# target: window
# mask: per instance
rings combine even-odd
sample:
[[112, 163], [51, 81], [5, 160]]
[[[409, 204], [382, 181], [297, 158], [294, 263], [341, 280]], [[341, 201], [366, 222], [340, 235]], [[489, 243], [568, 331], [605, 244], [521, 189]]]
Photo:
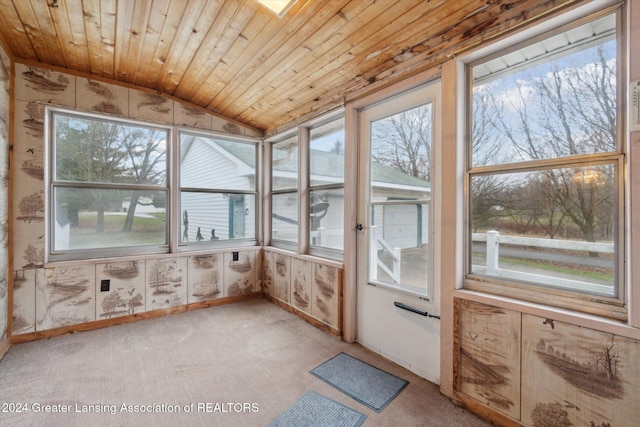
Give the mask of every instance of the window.
[[343, 259], [344, 233], [344, 117], [341, 111], [313, 119], [300, 125], [293, 131], [273, 136], [267, 141], [271, 149], [271, 245], [276, 247], [338, 260]]
[[[621, 262], [623, 258], [623, 179], [624, 152], [618, 117], [619, 82], [621, 78], [618, 13], [589, 17], [516, 48], [470, 64], [469, 143], [467, 157], [468, 216], [467, 287], [527, 298], [537, 301], [590, 311], [589, 304], [606, 302], [613, 306], [622, 306], [624, 300]], [[624, 310], [610, 309], [603, 312], [619, 318]], [[578, 297], [583, 303], [565, 302]]]
[[432, 157], [435, 129], [433, 125], [435, 120], [434, 95], [427, 86], [405, 94], [403, 98], [392, 99], [373, 108], [365, 119], [370, 121], [369, 219], [369, 283], [385, 286], [419, 295], [423, 298], [433, 298], [433, 290], [430, 281], [432, 274], [430, 263], [430, 222], [432, 208]]
[[[51, 111], [52, 149], [50, 170], [49, 225], [50, 235], [49, 260], [60, 260], [148, 252], [167, 252], [168, 236], [166, 206], [168, 198], [167, 159], [167, 145], [169, 129], [60, 111]], [[37, 212], [37, 199], [42, 197], [37, 193], [21, 201], [19, 208], [26, 216]]]
[[196, 244], [200, 246], [220, 241], [239, 240], [256, 240], [256, 144], [248, 141], [239, 141], [180, 131], [180, 242], [184, 245]]
[[288, 136], [271, 144], [272, 150], [271, 173], [271, 187], [272, 191], [271, 198], [271, 211], [272, 221], [271, 240], [273, 245], [295, 250], [297, 248], [298, 236], [298, 140], [297, 134]]
[[341, 259], [344, 241], [344, 117], [335, 120], [315, 126], [308, 130], [310, 134], [309, 167], [310, 182], [309, 197], [309, 253], [323, 255]]
[[[49, 232], [47, 261], [55, 261], [177, 252], [179, 244], [183, 250], [195, 250], [210, 246], [256, 244], [257, 204], [256, 166], [257, 162], [257, 141], [235, 137], [183, 131], [176, 132], [177, 141], [173, 144], [171, 128], [134, 121], [129, 121], [49, 108], [50, 138], [48, 208]], [[23, 200], [20, 209], [27, 215], [35, 216], [43, 210], [44, 202], [42, 195], [36, 193]]]

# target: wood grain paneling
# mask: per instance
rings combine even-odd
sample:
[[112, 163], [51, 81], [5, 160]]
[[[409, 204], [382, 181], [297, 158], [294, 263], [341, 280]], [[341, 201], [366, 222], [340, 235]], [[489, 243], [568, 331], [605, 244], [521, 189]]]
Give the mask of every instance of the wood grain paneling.
[[459, 310], [458, 317], [457, 344], [458, 342], [457, 381], [458, 391], [516, 420], [520, 419], [520, 373], [521, 313], [468, 301], [460, 300], [457, 305]]
[[450, 53], [474, 44], [553, 11], [579, 3], [584, 0], [465, 0], [392, 0], [326, 1], [300, 0], [280, 19], [253, 0], [0, 0], [0, 34], [16, 61], [28, 60], [155, 90], [268, 133], [306, 115], [365, 95], [423, 71], [441, 65]]

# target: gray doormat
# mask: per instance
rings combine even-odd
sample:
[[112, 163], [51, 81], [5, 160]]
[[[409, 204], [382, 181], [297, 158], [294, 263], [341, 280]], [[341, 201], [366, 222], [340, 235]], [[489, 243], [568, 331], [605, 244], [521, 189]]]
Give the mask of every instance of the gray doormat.
[[314, 375], [358, 401], [378, 412], [382, 411], [409, 383], [405, 380], [381, 370], [345, 353], [341, 353], [310, 371]]
[[366, 416], [333, 400], [312, 391], [309, 391], [293, 405], [270, 424], [270, 427], [334, 427], [338, 426], [351, 427], [360, 427], [366, 418]]

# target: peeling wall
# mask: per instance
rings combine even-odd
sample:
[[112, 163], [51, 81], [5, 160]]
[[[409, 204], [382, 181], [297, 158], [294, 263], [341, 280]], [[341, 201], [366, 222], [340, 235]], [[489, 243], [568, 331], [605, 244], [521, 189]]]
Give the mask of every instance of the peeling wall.
[[9, 307], [8, 284], [9, 270], [8, 261], [8, 204], [9, 198], [8, 177], [9, 173], [8, 166], [9, 142], [10, 102], [10, 59], [0, 44], [0, 357], [2, 357], [2, 349], [6, 347], [8, 339], [8, 311]]
[[329, 330], [339, 336], [342, 330], [341, 316], [342, 269], [329, 265], [292, 256], [279, 252], [271, 252], [267, 248], [264, 252], [262, 285], [264, 293], [297, 314], [301, 314], [308, 319], [314, 319], [327, 326]]
[[640, 417], [640, 341], [559, 321], [465, 300], [456, 300], [458, 323], [456, 329], [456, 392], [482, 404], [526, 426], [543, 427], [552, 425], [565, 426], [571, 425], [600, 427], [629, 425]]
[[[16, 64], [15, 93], [14, 201], [15, 211], [10, 214], [14, 229], [12, 250], [14, 256], [13, 287], [13, 334], [18, 335], [169, 308], [231, 296], [260, 291], [261, 250], [256, 247], [239, 251], [239, 261], [232, 261], [231, 251], [199, 255], [179, 254], [140, 259], [134, 257], [118, 262], [87, 261], [64, 267], [44, 268], [45, 234], [44, 199], [45, 186], [44, 173], [45, 160], [44, 115], [45, 104], [103, 113], [166, 124], [251, 136], [256, 136], [252, 130], [204, 113], [162, 96], [46, 69]], [[39, 200], [43, 209], [27, 216], [22, 215], [18, 207], [22, 200]], [[109, 280], [109, 290], [101, 290], [102, 280]], [[6, 259], [6, 242], [1, 255]]]

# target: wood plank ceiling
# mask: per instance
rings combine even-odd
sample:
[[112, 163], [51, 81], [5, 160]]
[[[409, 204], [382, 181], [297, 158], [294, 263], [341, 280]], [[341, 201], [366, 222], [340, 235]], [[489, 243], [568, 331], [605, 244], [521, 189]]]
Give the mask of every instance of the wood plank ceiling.
[[307, 115], [365, 95], [422, 71], [438, 66], [448, 59], [449, 54], [542, 16], [554, 10], [582, 2], [578, 0], [300, 0], [280, 19], [254, 0], [0, 0], [0, 40], [17, 62], [51, 65], [96, 78], [136, 85], [170, 95], [267, 133]]

